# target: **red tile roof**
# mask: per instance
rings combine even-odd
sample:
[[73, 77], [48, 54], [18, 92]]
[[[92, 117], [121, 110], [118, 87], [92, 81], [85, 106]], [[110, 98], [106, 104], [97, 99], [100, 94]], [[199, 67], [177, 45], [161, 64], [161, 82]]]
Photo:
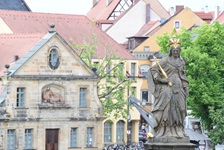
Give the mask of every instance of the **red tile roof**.
[[127, 50], [122, 47], [108, 35], [103, 31], [97, 27], [93, 25], [93, 22], [83, 15], [74, 15], [56, 14], [44, 13], [24, 12], [12, 11], [0, 10], [0, 17], [9, 27], [14, 33], [47, 33], [49, 29], [49, 24], [54, 23], [55, 25], [55, 30], [65, 39], [67, 43], [71, 44], [70, 40], [72, 37], [72, 41], [78, 44], [82, 44], [85, 40], [88, 42], [93, 34], [95, 34], [97, 38], [99, 43], [97, 46], [97, 52], [96, 57], [105, 57], [105, 50], [108, 45], [112, 47], [112, 51], [119, 57], [126, 59], [135, 59]]
[[155, 25], [158, 21], [151, 21], [149, 22], [142, 27], [136, 35], [137, 36], [145, 36], [145, 35], [149, 30], [149, 29]]
[[29, 34], [0, 34], [0, 57], [1, 55], [0, 64], [0, 74], [2, 74], [4, 70], [5, 66], [5, 64], [11, 64], [15, 61], [14, 60], [15, 55], [18, 55], [19, 58], [23, 57], [36, 43], [45, 36], [45, 34], [35, 33], [31, 33]]
[[92, 8], [87, 14], [87, 16], [89, 19], [93, 19], [93, 18], [97, 20], [107, 20], [110, 15], [116, 7], [120, 0], [112, 0], [112, 1], [107, 7], [106, 2], [106, 0], [98, 0], [97, 4], [93, 7]]
[[203, 20], [212, 20], [214, 16], [214, 12], [209, 12], [207, 13], [203, 11], [199, 12], [193, 12]]
[[216, 20], [220, 23], [223, 23], [224, 21], [224, 10], [217, 18]]

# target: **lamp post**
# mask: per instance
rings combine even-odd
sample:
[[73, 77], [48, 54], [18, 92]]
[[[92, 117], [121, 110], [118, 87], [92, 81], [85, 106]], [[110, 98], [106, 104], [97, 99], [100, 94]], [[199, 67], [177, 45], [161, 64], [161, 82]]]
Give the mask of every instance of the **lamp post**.
[[130, 109], [130, 105], [129, 92], [129, 86], [127, 92], [128, 92], [127, 96], [128, 94], [128, 98], [127, 101], [128, 99], [127, 108], [128, 113], [127, 120], [127, 145], [131, 144], [130, 143], [131, 130], [130, 132], [129, 128], [129, 123], [131, 120]]

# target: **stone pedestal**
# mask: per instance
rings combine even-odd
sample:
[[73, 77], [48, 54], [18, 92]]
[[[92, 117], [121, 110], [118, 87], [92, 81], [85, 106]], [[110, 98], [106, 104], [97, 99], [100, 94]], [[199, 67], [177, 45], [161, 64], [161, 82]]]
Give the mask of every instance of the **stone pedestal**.
[[190, 143], [190, 141], [188, 137], [184, 138], [167, 137], [158, 137], [160, 138], [154, 137], [156, 138], [149, 139], [144, 145], [145, 150], [195, 150], [195, 146], [197, 145]]

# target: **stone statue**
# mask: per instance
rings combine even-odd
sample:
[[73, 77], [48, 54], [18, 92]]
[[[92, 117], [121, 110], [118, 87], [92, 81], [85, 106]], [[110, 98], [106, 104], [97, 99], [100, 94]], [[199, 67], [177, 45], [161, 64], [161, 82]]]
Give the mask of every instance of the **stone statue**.
[[155, 116], [156, 122], [154, 129], [156, 133], [156, 137], [173, 137], [180, 138], [185, 137], [184, 130], [184, 120], [186, 116], [186, 99], [188, 96], [188, 80], [186, 74], [185, 65], [185, 61], [180, 55], [181, 48], [180, 45], [181, 44], [180, 40], [175, 37], [169, 40], [170, 49], [169, 50], [169, 55], [163, 58], [158, 62], [155, 57], [156, 64], [149, 70], [148, 75], [148, 84], [150, 92], [154, 95], [155, 99], [153, 108], [152, 112]]

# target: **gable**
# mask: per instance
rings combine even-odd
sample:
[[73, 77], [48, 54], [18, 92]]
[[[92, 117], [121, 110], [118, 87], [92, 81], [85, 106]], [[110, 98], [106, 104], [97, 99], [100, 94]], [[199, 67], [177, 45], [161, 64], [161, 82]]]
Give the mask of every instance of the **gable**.
[[[139, 1], [139, 2], [135, 4], [132, 8], [125, 12], [125, 15], [121, 16], [112, 26], [108, 28], [106, 32], [114, 39], [119, 43], [124, 43], [127, 41], [127, 37], [129, 37], [135, 35], [138, 31], [146, 22], [146, 14], [145, 16], [146, 10], [146, 3], [143, 1]], [[135, 23], [133, 23], [133, 20], [135, 20]], [[137, 12], [139, 13], [136, 13]]]
[[[177, 32], [181, 31], [182, 26], [183, 27], [187, 29], [191, 28], [192, 26], [196, 24], [197, 25], [201, 25], [205, 22], [200, 18], [188, 8], [183, 9], [181, 12], [174, 16], [169, 19], [165, 24], [161, 25], [161, 26], [158, 30], [158, 31], [153, 34], [147, 39], [137, 47], [134, 50], [134, 52], [140, 52], [144, 51], [144, 46], [146, 46], [146, 45], [150, 47], [150, 51], [152, 52], [156, 52], [160, 50], [160, 48], [158, 44], [154, 41], [157, 41], [157, 36], [160, 36], [164, 34], [165, 33], [171, 34], [171, 33], [175, 27], [175, 21], [179, 21], [180, 23], [180, 28]], [[189, 19], [190, 18], [192, 19]]]
[[[135, 35], [148, 21], [157, 21], [162, 19], [160, 18], [165, 18], [165, 19], [169, 18], [169, 15], [164, 15], [163, 11], [166, 13], [164, 14], [168, 14], [164, 9], [160, 9], [161, 5], [159, 5], [158, 1], [157, 3], [153, 1], [147, 2], [143, 0], [140, 0], [123, 14], [118, 18], [114, 24], [109, 27], [106, 31], [109, 35], [119, 43], [126, 43], [128, 37]], [[159, 9], [162, 11], [155, 11]], [[135, 23], [133, 23], [133, 20], [135, 20]], [[152, 2], [152, 6], [151, 4]]]
[[[48, 34], [42, 39], [30, 50], [20, 59], [11, 67], [9, 69], [11, 77], [12, 76], [36, 76], [34, 77], [43, 76], [48, 77], [55, 76], [81, 76], [85, 77], [94, 75], [90, 68], [86, 65], [76, 53], [66, 44], [56, 32], [54, 33], [50, 33]], [[57, 67], [53, 68], [51, 66], [53, 55], [58, 61]], [[52, 51], [57, 52], [57, 56], [52, 54]]]

